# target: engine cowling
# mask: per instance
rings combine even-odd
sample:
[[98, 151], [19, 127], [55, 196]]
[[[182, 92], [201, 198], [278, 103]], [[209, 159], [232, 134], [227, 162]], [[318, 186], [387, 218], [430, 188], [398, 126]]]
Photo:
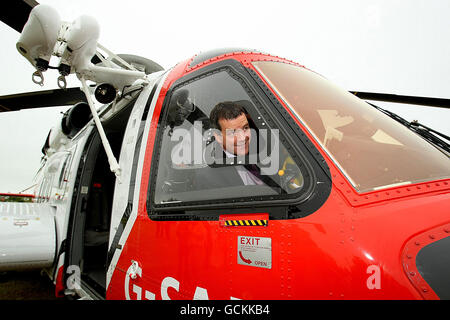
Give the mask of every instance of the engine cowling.
[[67, 137], [71, 138], [77, 134], [87, 123], [92, 117], [90, 109], [88, 104], [84, 102], [81, 102], [76, 104], [71, 108], [67, 111], [65, 113], [62, 119], [61, 124], [62, 131]]

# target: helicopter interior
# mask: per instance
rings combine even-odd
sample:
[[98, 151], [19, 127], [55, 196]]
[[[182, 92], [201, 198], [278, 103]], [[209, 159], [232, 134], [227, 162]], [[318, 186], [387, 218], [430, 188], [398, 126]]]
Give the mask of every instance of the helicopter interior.
[[[115, 182], [116, 177], [110, 170], [106, 153], [103, 147], [97, 129], [91, 135], [91, 140], [85, 151], [85, 163], [79, 178], [80, 188], [76, 198], [76, 209], [73, 226], [71, 259], [72, 263], [80, 265], [81, 279], [104, 298], [106, 291], [106, 276], [108, 244]], [[104, 129], [114, 155], [119, 156], [127, 121], [130, 115], [133, 103], [103, 124]]]

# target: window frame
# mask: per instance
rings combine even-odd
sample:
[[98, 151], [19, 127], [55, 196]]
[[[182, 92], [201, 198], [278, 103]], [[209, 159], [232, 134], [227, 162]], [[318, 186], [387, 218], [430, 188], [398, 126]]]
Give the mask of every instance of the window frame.
[[[264, 91], [268, 89], [258, 77], [252, 74], [253, 70], [248, 69], [235, 59], [227, 59], [202, 68], [182, 77], [173, 83], [165, 95], [158, 121], [152, 159], [147, 198], [147, 209], [149, 217], [153, 220], [217, 220], [222, 213], [218, 210], [222, 209], [229, 213], [234, 211], [241, 212], [244, 207], [247, 213], [254, 210], [261, 213], [261, 208], [273, 208], [278, 214], [272, 218], [279, 219], [298, 218], [311, 214], [326, 201], [331, 190], [331, 181], [328, 167], [318, 151], [306, 137], [309, 144], [306, 149], [305, 141], [299, 142], [298, 133], [292, 131], [292, 126], [301, 131], [297, 124], [292, 122], [292, 117], [275, 113], [272, 109], [279, 107], [274, 103], [274, 99], [279, 103], [275, 97], [268, 97]], [[155, 189], [163, 139], [163, 135], [168, 112], [169, 101], [176, 90], [192, 82], [225, 70], [233, 79], [239, 81], [254, 105], [254, 110], [246, 110], [252, 115], [256, 112], [261, 114], [271, 129], [278, 129], [280, 133], [280, 141], [286, 148], [300, 169], [304, 177], [304, 184], [299, 192], [283, 195], [256, 196], [252, 197], [233, 199], [200, 200], [177, 203], [155, 204]], [[317, 155], [319, 155], [319, 167], [325, 167], [325, 180], [323, 173], [319, 173], [320, 178], [317, 176]], [[293, 210], [289, 209], [300, 205], [307, 210]], [[322, 190], [320, 190], [318, 181], [326, 180]], [[311, 147], [315, 150], [315, 156], [309, 153]], [[292, 123], [285, 123], [289, 117]], [[301, 132], [304, 139], [305, 134]]]

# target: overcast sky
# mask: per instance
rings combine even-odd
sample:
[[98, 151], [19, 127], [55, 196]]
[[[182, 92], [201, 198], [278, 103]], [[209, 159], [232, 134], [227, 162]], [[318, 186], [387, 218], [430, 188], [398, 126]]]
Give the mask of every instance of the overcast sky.
[[[450, 0], [401, 0], [371, 1], [351, 0], [245, 1], [204, 1], [88, 0], [69, 1], [57, 0], [38, 0], [39, 3], [48, 4], [57, 9], [63, 21], [72, 21], [84, 13], [97, 19], [101, 27], [99, 43], [116, 53], [124, 53], [140, 55], [155, 61], [167, 69], [199, 52], [220, 47], [240, 47], [256, 49], [296, 61], [321, 74], [346, 90], [379, 92], [432, 97], [450, 98]], [[33, 178], [40, 165], [41, 150], [50, 128], [56, 124], [65, 108], [47, 108], [37, 110], [0, 113], [0, 192], [20, 192], [33, 184]], [[56, 88], [57, 73], [45, 72], [45, 85], [41, 87], [31, 82], [33, 67], [15, 49], [20, 34], [0, 22], [2, 44], [0, 54], [0, 95]], [[391, 109], [409, 120], [418, 120], [450, 136], [450, 110], [445, 109], [377, 103]], [[79, 86], [76, 77], [71, 75], [67, 86]]]

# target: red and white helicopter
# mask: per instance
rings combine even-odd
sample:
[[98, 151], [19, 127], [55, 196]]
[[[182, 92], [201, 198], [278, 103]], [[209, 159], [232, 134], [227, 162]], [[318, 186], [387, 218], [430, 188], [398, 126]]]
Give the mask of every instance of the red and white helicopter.
[[[417, 123], [410, 123], [396, 115], [359, 99], [383, 100], [449, 107], [449, 100], [364, 93], [352, 93], [341, 90], [319, 75], [293, 61], [246, 49], [220, 49], [201, 53], [165, 70], [153, 61], [132, 55], [117, 55], [98, 44], [99, 30], [96, 20], [85, 15], [70, 23], [62, 21], [54, 8], [31, 1], [18, 1], [5, 22], [21, 33], [16, 49], [37, 69], [31, 79], [40, 84], [48, 68], [58, 69], [60, 90], [0, 97], [0, 111], [12, 111], [24, 108], [57, 105], [73, 105], [50, 132], [43, 148], [44, 159], [35, 193], [35, 203], [0, 203], [0, 270], [43, 268], [54, 282], [56, 295], [85, 299], [423, 299], [450, 299], [450, 138]], [[232, 178], [243, 168], [249, 172], [248, 157], [222, 158], [223, 164], [207, 157], [208, 146], [220, 145], [228, 134], [215, 126], [210, 115], [214, 107], [225, 102], [245, 109], [246, 128], [235, 127], [231, 138], [247, 130], [252, 138], [256, 165], [261, 183], [236, 183]], [[82, 88], [66, 88], [65, 77], [75, 72]], [[49, 65], [51, 56], [57, 57], [58, 65]], [[95, 99], [102, 105], [97, 109]]]

